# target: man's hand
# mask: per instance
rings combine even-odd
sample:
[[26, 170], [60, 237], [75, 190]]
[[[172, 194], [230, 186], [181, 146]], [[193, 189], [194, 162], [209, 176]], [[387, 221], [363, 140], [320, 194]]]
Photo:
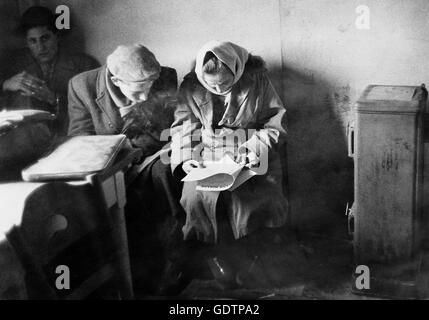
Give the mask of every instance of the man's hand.
[[245, 165], [246, 167], [253, 168], [259, 166], [260, 161], [258, 157], [254, 152], [250, 151], [246, 152], [248, 153], [243, 153], [239, 154], [236, 160], [236, 162], [240, 163], [241, 165]]
[[30, 74], [25, 71], [21, 72], [8, 79], [3, 82], [3, 91], [10, 91], [19, 92], [25, 96], [30, 96], [53, 105], [55, 104], [55, 94], [49, 89], [44, 81]]
[[39, 100], [47, 103], [51, 105], [55, 105], [55, 93], [49, 89], [45, 83], [44, 84], [38, 87], [34, 90], [34, 97]]

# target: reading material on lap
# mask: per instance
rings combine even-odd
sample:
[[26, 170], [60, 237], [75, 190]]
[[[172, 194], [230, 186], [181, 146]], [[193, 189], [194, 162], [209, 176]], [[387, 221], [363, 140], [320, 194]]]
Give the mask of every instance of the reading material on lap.
[[204, 166], [192, 169], [181, 181], [196, 181], [197, 185], [196, 190], [205, 191], [223, 191], [228, 190], [232, 191], [252, 177], [259, 174], [258, 169], [250, 169], [243, 164], [240, 164], [234, 161], [230, 156], [226, 155], [219, 161], [205, 161]]

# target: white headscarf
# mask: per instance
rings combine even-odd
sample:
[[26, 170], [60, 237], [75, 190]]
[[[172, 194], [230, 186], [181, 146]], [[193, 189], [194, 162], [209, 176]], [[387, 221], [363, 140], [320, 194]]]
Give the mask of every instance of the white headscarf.
[[197, 76], [199, 81], [205, 88], [211, 92], [219, 95], [220, 93], [206, 83], [203, 78], [203, 67], [204, 59], [207, 53], [211, 52], [232, 71], [234, 78], [233, 84], [235, 84], [241, 77], [244, 71], [245, 65], [248, 59], [249, 54], [248, 54], [247, 50], [233, 43], [229, 42], [222, 42], [214, 40], [205, 44], [199, 51], [197, 55], [196, 61], [195, 72]]

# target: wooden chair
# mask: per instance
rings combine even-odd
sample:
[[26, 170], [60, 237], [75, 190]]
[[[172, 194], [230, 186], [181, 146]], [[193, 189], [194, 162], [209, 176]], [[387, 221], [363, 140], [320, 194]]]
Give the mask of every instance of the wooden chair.
[[[120, 153], [114, 165], [101, 173], [89, 175], [84, 181], [72, 182], [61, 181], [41, 183], [29, 194], [25, 196], [21, 222], [7, 233], [7, 238], [15, 249], [27, 273], [27, 291], [30, 299], [82, 299], [87, 298], [98, 289], [103, 288], [104, 295], [98, 297], [106, 299], [133, 299], [133, 292], [124, 213], [125, 199], [125, 187], [124, 172], [139, 155], [140, 151], [129, 150]], [[67, 266], [70, 273], [70, 288], [58, 288], [57, 281], [61, 274], [56, 273], [58, 266]]]

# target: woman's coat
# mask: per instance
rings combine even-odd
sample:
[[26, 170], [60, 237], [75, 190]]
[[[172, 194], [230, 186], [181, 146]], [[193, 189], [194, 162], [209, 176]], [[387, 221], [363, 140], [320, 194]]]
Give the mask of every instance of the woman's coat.
[[[280, 227], [286, 222], [288, 211], [288, 203], [282, 191], [282, 167], [278, 149], [286, 134], [285, 117], [286, 110], [267, 76], [266, 69], [262, 67], [245, 69], [238, 82], [234, 84], [229, 96], [229, 103], [222, 117], [220, 130], [213, 130], [213, 111], [215, 107], [215, 96], [198, 81], [197, 75], [193, 72], [185, 77], [179, 91], [179, 104], [175, 114], [175, 120], [172, 126], [172, 154], [171, 158], [173, 171], [184, 162], [191, 159], [200, 160], [201, 150], [203, 159], [218, 159], [223, 152], [222, 142], [225, 136], [236, 134], [244, 139], [239, 139], [235, 154], [249, 149], [259, 156], [262, 167], [268, 165], [266, 174], [255, 176], [233, 191], [229, 191], [231, 200], [227, 204], [227, 212], [235, 238], [241, 237], [261, 227]], [[196, 191], [196, 182], [185, 182], [182, 194], [181, 203], [187, 214], [186, 221], [183, 230], [185, 239], [196, 239], [208, 242], [217, 242], [216, 207], [219, 195], [218, 191]]]

